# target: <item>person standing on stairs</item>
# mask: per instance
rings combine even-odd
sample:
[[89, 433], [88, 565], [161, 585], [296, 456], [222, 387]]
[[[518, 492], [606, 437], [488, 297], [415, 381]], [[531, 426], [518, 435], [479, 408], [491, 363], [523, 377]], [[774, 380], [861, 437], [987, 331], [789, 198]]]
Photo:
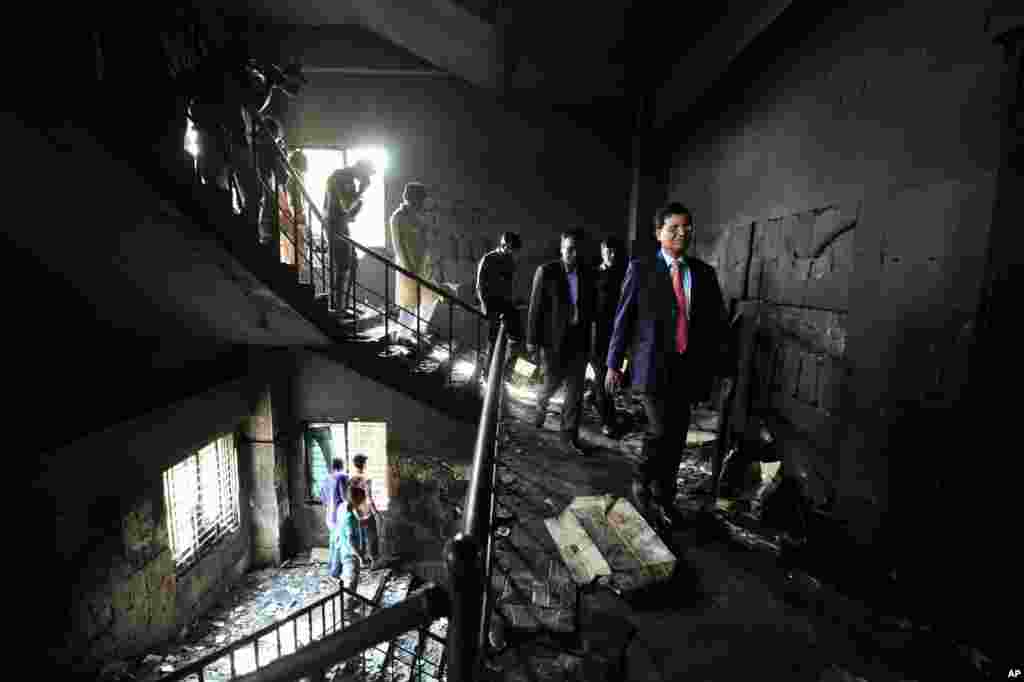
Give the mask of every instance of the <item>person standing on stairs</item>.
[[625, 275], [625, 248], [621, 239], [609, 236], [602, 240], [601, 245], [602, 262], [595, 274], [595, 311], [590, 363], [594, 370], [594, 396], [603, 434], [613, 438], [618, 430], [614, 400], [615, 395], [606, 391], [604, 386], [607, 369], [605, 364], [617, 307]]
[[365, 491], [362, 487], [349, 485], [346, 491], [347, 506], [335, 525], [334, 540], [338, 554], [338, 563], [330, 570], [330, 575], [339, 580], [339, 586], [350, 592], [342, 594], [343, 611], [350, 616], [355, 616], [360, 601], [351, 594], [356, 591], [363, 562], [362, 557], [358, 551], [360, 540], [360, 524], [356, 511], [365, 501]]
[[[498, 248], [485, 254], [480, 260], [477, 271], [476, 294], [482, 310], [489, 320], [488, 339], [488, 357], [497, 337], [501, 321], [505, 320], [510, 344], [519, 345], [524, 338], [521, 317], [518, 306], [527, 302], [517, 292], [517, 258], [521, 248], [521, 237], [515, 232], [508, 231], [501, 234]], [[486, 377], [486, 369], [482, 372]]]
[[[298, 270], [298, 282], [311, 283], [311, 253], [307, 253], [307, 246], [310, 242], [307, 233], [309, 226], [303, 189], [304, 176], [308, 168], [307, 158], [301, 150], [295, 150], [289, 157], [289, 164], [295, 174], [288, 177], [281, 203], [282, 229], [288, 231], [293, 238], [294, 250], [294, 261], [284, 262], [294, 262]], [[286, 244], [288, 240], [282, 235], [282, 259], [286, 257], [288, 249]]]
[[278, 251], [282, 249], [281, 242], [287, 242], [289, 259], [283, 262], [293, 262], [293, 244], [283, 236], [286, 227], [282, 219], [282, 213], [287, 207], [281, 205], [281, 195], [285, 192], [288, 175], [282, 161], [285, 157], [285, 147], [283, 127], [277, 119], [271, 116], [257, 115], [254, 119], [254, 133], [253, 148], [262, 191], [258, 197], [259, 234], [261, 243], [277, 245]]
[[374, 170], [370, 162], [360, 161], [352, 166], [334, 171], [328, 178], [324, 207], [326, 229], [330, 239], [333, 280], [334, 308], [341, 317], [355, 318], [353, 295], [357, 262], [355, 248], [345, 239], [350, 237], [350, 223], [355, 219], [362, 207], [362, 197], [370, 183]]
[[345, 503], [348, 488], [349, 478], [344, 469], [344, 461], [339, 457], [333, 457], [331, 463], [331, 472], [323, 481], [320, 493], [325, 512], [325, 521], [327, 526], [329, 541], [328, 564], [328, 573], [333, 576], [340, 570], [340, 548], [337, 543], [337, 536], [335, 532], [338, 523], [339, 511]]
[[658, 248], [634, 258], [628, 265], [607, 354], [606, 390], [611, 394], [622, 382], [622, 362], [628, 350], [632, 371], [632, 390], [640, 397], [648, 422], [640, 458], [631, 488], [631, 501], [643, 515], [666, 531], [679, 523], [675, 503], [678, 473], [694, 404], [708, 398], [713, 376], [728, 376], [728, 356], [723, 346], [727, 330], [727, 316], [716, 272], [711, 265], [687, 254], [694, 237], [694, 226], [689, 208], [674, 201], [658, 211], [653, 222]]
[[359, 518], [361, 527], [359, 549], [365, 560], [372, 565], [374, 561], [379, 558], [378, 517], [379, 513], [374, 503], [372, 485], [372, 480], [366, 476], [365, 469], [368, 457], [364, 454], [360, 453], [354, 456], [353, 461], [355, 471], [350, 478], [349, 485], [363, 488], [365, 492], [365, 501], [355, 510]]
[[[426, 223], [424, 212], [427, 195], [426, 187], [420, 182], [410, 182], [404, 187], [402, 204], [395, 210], [390, 219], [390, 231], [396, 264], [420, 278], [437, 286], [444, 273], [439, 272], [437, 244], [432, 243], [431, 232]], [[422, 334], [427, 333], [430, 321], [440, 296], [429, 288], [418, 286], [417, 281], [400, 273], [396, 273], [396, 287], [395, 302], [400, 308], [396, 340], [405, 340], [415, 343], [417, 330]]]
[[583, 240], [583, 231], [574, 229], [562, 233], [560, 243], [561, 259], [538, 266], [534, 277], [528, 315], [527, 336], [527, 351], [532, 355], [539, 352], [545, 379], [537, 397], [537, 406], [533, 424], [539, 428], [544, 424], [548, 403], [557, 389], [565, 384], [565, 397], [563, 405], [561, 438], [565, 447], [573, 454], [584, 455], [578, 439], [581, 414], [583, 386], [588, 355], [593, 305], [593, 276], [579, 264], [578, 252]]

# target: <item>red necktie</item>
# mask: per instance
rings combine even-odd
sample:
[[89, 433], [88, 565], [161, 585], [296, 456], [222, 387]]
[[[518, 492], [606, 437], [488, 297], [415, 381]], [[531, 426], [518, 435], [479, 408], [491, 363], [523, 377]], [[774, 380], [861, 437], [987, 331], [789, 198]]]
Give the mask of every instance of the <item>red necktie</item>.
[[687, 349], [687, 303], [682, 283], [682, 277], [680, 268], [677, 262], [673, 261], [671, 268], [671, 272], [673, 287], [678, 306], [677, 317], [676, 340], [677, 352], [682, 353]]

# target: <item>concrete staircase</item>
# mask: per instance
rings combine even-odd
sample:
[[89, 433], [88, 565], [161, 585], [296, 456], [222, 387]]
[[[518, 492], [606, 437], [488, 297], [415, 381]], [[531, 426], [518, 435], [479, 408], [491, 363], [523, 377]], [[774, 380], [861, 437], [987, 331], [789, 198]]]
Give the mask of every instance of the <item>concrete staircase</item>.
[[[121, 148], [114, 151], [127, 157], [141, 173], [169, 199], [167, 209], [179, 213], [185, 223], [208, 238], [212, 237], [260, 283], [257, 293], [276, 300], [310, 322], [334, 343], [314, 349], [368, 377], [431, 405], [460, 420], [476, 422], [482, 405], [475, 367], [481, 360], [478, 348], [455, 338], [449, 342], [435, 324], [418, 344], [395, 342], [397, 310], [392, 310], [386, 336], [383, 306], [359, 303], [357, 319], [345, 318], [329, 308], [328, 296], [317, 293], [314, 284], [300, 281], [297, 266], [281, 262], [277, 240], [261, 245], [256, 237], [256, 228], [231, 211], [222, 194], [200, 183], [187, 167], [167, 169], [154, 165], [151, 159], [137, 158], [133, 150]], [[385, 292], [368, 292], [383, 303]]]

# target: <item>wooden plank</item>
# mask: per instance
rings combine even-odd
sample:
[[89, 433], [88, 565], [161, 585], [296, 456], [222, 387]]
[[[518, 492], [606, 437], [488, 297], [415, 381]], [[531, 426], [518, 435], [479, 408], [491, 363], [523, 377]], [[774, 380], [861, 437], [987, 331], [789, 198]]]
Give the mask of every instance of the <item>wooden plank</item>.
[[573, 578], [578, 584], [588, 584], [598, 576], [610, 576], [612, 571], [611, 567], [576, 515], [567, 509], [559, 517], [545, 520], [545, 526], [559, 550], [560, 555]]

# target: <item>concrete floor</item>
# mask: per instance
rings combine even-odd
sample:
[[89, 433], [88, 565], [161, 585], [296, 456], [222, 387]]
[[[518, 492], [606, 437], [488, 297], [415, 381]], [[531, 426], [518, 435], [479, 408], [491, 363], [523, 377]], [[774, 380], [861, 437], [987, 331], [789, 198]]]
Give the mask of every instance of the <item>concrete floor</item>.
[[[788, 571], [779, 558], [777, 538], [755, 528], [727, 524], [710, 527], [697, 521], [702, 499], [696, 491], [711, 475], [707, 457], [717, 423], [714, 413], [696, 412], [679, 478], [678, 508], [688, 523], [664, 540], [679, 560], [673, 579], [636, 594], [621, 596], [601, 587], [577, 592], [542, 521], [558, 514], [576, 496], [602, 494], [625, 496], [643, 437], [638, 428], [613, 441], [599, 433], [592, 410], [585, 411], [581, 440], [592, 449], [585, 459], [567, 452], [558, 442], [558, 395], [543, 429], [528, 424], [533, 413], [533, 391], [512, 386], [509, 393], [498, 465], [498, 516], [510, 519], [508, 532], [498, 533], [493, 584], [498, 595], [499, 648], [489, 659], [487, 679], [512, 681], [555, 680], [735, 680], [752, 678], [833, 682], [979, 678], [967, 652], [958, 651], [894, 613], [881, 613], [807, 575]], [[184, 640], [155, 653], [152, 665], [136, 668], [134, 679], [154, 679], [160, 672], [175, 668], [333, 590], [324, 566], [306, 561], [287, 568], [253, 573]]]
[[[770, 537], [742, 542], [717, 528], [710, 534], [694, 512], [701, 505], [694, 490], [710, 473], [698, 447], [688, 451], [680, 473], [681, 492], [677, 503], [688, 524], [664, 539], [679, 561], [672, 580], [624, 598], [599, 587], [582, 596], [579, 640], [570, 632], [573, 615], [538, 617], [539, 624], [503, 611], [505, 650], [491, 662], [493, 680], [741, 680], [866, 680], [971, 679], [976, 670], [957, 652], [922, 633], [914, 633], [905, 619], [877, 612], [804, 574], [783, 569]], [[536, 612], [576, 608], [553, 564], [561, 561], [542, 520], [556, 515], [576, 496], [602, 494], [626, 496], [632, 461], [638, 455], [641, 436], [636, 432], [614, 441], [600, 435], [588, 410], [580, 439], [593, 448], [585, 459], [568, 453], [557, 441], [560, 416], [549, 414], [543, 430], [528, 424], [534, 408], [530, 391], [514, 389], [506, 406], [505, 441], [499, 461], [499, 512], [515, 517], [511, 533], [498, 543], [496, 565], [519, 581], [520, 601]], [[713, 415], [702, 413], [697, 426], [713, 427]], [[693, 430], [689, 442], [701, 440]], [[565, 595], [561, 603], [550, 595]]]

